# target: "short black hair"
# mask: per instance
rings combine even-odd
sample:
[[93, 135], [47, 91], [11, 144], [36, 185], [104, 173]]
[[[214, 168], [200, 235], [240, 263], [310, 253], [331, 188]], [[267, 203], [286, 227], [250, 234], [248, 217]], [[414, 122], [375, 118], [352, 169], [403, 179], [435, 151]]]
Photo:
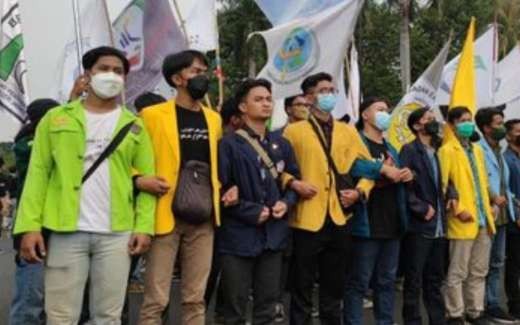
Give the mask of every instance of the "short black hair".
[[342, 116], [339, 120], [340, 121], [348, 124], [348, 122], [349, 124], [351, 120], [351, 116], [348, 114], [346, 114]]
[[145, 108], [151, 106], [161, 103], [166, 102], [166, 99], [162, 96], [158, 94], [151, 92], [145, 92], [137, 97], [134, 101], [134, 106], [136, 110], [138, 113]]
[[232, 117], [240, 117], [241, 113], [239, 109], [236, 101], [234, 97], [231, 97], [224, 102], [220, 113], [222, 118], [222, 121], [224, 126], [229, 124], [231, 120]]
[[262, 87], [266, 88], [271, 94], [271, 87], [272, 89], [271, 83], [267, 80], [262, 78], [256, 79], [248, 78], [241, 82], [238, 86], [235, 93], [235, 98], [237, 106], [241, 101], [242, 103], [252, 89], [258, 87]]
[[50, 98], [42, 98], [32, 101], [26, 108], [28, 120], [33, 123], [38, 123], [49, 110], [55, 107], [60, 106], [60, 103]]
[[407, 125], [409, 129], [413, 134], [417, 134], [417, 131], [412, 127], [417, 123], [421, 120], [421, 119], [429, 110], [430, 109], [426, 107], [422, 107], [413, 111], [409, 116], [407, 121]]
[[450, 124], [453, 124], [455, 120], [460, 119], [463, 115], [468, 113], [471, 114], [471, 112], [468, 107], [462, 106], [456, 106], [458, 107], [454, 107], [449, 110], [447, 115], [447, 119]]
[[163, 62], [162, 68], [162, 72], [163, 76], [166, 81], [171, 87], [176, 88], [175, 84], [172, 82], [171, 77], [186, 68], [191, 66], [195, 60], [201, 61], [205, 66], [209, 66], [206, 56], [202, 52], [194, 50], [187, 50], [180, 52], [176, 53], [166, 56]]
[[305, 78], [301, 84], [301, 89], [304, 94], [308, 94], [308, 91], [312, 88], [316, 87], [320, 81], [327, 81], [331, 82], [333, 81], [333, 77], [329, 74], [325, 72], [320, 72], [309, 76]]
[[513, 129], [515, 125], [520, 123], [520, 119], [511, 119], [507, 121], [506, 120], [505, 124], [504, 124], [507, 131], [507, 132], [511, 132]]
[[90, 70], [97, 62], [101, 57], [108, 56], [114, 56], [118, 58], [123, 63], [125, 75], [129, 74], [130, 68], [130, 64], [128, 60], [123, 52], [113, 47], [107, 46], [101, 46], [92, 49], [88, 51], [83, 55], [82, 60], [82, 65], [85, 70]]
[[292, 106], [295, 99], [299, 97], [303, 97], [306, 95], [302, 94], [298, 94], [294, 96], [292, 96], [285, 98], [284, 103], [284, 107], [286, 111], [288, 107]]
[[483, 128], [485, 127], [483, 126], [489, 126], [492, 122], [495, 116], [498, 115], [504, 117], [504, 115], [503, 111], [498, 109], [494, 107], [486, 107], [488, 108], [483, 108], [478, 110], [475, 116], [475, 121], [478, 127], [481, 132], [484, 132]]
[[363, 129], [364, 125], [363, 119], [361, 115], [362, 113], [375, 103], [379, 102], [383, 102], [389, 107], [390, 107], [390, 103], [389, 102], [386, 98], [382, 97], [372, 96], [367, 96], [360, 105], [359, 110], [359, 118], [357, 122], [356, 121], [356, 126], [359, 130]]

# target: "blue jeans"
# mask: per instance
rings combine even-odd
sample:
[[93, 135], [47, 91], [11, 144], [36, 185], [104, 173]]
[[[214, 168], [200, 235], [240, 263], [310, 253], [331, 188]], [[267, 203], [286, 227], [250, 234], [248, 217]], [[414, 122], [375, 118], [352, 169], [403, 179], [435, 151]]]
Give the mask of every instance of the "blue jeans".
[[130, 257], [128, 250], [129, 233], [119, 233], [101, 234], [82, 232], [72, 233], [52, 233], [49, 239], [45, 270], [45, 309], [47, 317], [47, 325], [77, 324], [80, 318], [86, 283], [89, 278], [89, 310], [91, 324], [100, 324], [120, 325], [130, 267]]
[[349, 325], [363, 325], [363, 299], [371, 284], [374, 295], [374, 316], [378, 325], [394, 325], [395, 282], [398, 265], [400, 241], [397, 239], [370, 239], [357, 237], [353, 237], [351, 249], [352, 262], [350, 264], [351, 268], [348, 272], [344, 300], [344, 324]]
[[496, 233], [493, 238], [490, 259], [489, 269], [486, 281], [486, 293], [485, 297], [486, 305], [486, 309], [500, 308], [501, 287], [500, 274], [505, 264], [506, 254], [506, 233], [507, 229], [506, 225], [496, 226]]
[[17, 256], [15, 275], [15, 287], [13, 299], [11, 303], [9, 324], [14, 325], [26, 325], [28, 324], [41, 325], [45, 324], [44, 303], [44, 269], [43, 264], [29, 264]]

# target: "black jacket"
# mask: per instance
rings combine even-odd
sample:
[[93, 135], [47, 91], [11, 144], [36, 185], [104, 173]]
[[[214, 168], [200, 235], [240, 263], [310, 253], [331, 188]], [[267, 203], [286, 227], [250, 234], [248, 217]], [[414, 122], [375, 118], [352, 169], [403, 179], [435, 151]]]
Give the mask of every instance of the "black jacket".
[[[418, 138], [402, 147], [400, 157], [403, 167], [409, 167], [414, 174], [414, 180], [407, 185], [407, 207], [409, 211], [410, 219], [408, 223], [408, 231], [422, 234], [428, 236], [434, 236], [436, 232], [437, 221], [439, 216], [441, 216], [443, 233], [446, 234], [446, 205], [442, 189], [441, 172], [437, 154], [435, 154], [438, 173], [436, 181], [434, 178], [434, 173], [432, 164], [425, 147]], [[429, 221], [424, 220], [430, 205], [437, 211], [440, 211], [440, 215], [436, 213], [434, 217]]]

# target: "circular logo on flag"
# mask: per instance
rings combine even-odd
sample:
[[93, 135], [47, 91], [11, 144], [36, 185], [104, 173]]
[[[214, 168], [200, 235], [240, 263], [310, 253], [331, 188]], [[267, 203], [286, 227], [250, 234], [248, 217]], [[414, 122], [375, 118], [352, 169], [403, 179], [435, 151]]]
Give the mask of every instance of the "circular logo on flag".
[[274, 58], [271, 66], [268, 71], [271, 78], [280, 83], [289, 83], [305, 75], [314, 68], [318, 61], [319, 53], [319, 46], [314, 34], [311, 30], [301, 27], [299, 27], [292, 30], [285, 39], [280, 49]]

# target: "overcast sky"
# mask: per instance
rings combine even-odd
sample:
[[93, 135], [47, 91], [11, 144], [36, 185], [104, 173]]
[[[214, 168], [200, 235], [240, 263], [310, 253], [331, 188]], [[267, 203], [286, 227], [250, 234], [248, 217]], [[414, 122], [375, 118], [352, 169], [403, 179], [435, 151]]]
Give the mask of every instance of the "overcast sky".
[[[28, 88], [31, 99], [43, 97], [48, 97], [52, 82], [54, 82], [55, 70], [64, 45], [66, 41], [74, 31], [72, 7], [72, 0], [20, 0], [22, 26], [24, 34], [25, 48], [25, 53], [28, 66]], [[107, 0], [111, 19], [115, 19], [120, 12], [130, 0]], [[91, 1], [89, 0], [77, 0], [80, 1]]]

